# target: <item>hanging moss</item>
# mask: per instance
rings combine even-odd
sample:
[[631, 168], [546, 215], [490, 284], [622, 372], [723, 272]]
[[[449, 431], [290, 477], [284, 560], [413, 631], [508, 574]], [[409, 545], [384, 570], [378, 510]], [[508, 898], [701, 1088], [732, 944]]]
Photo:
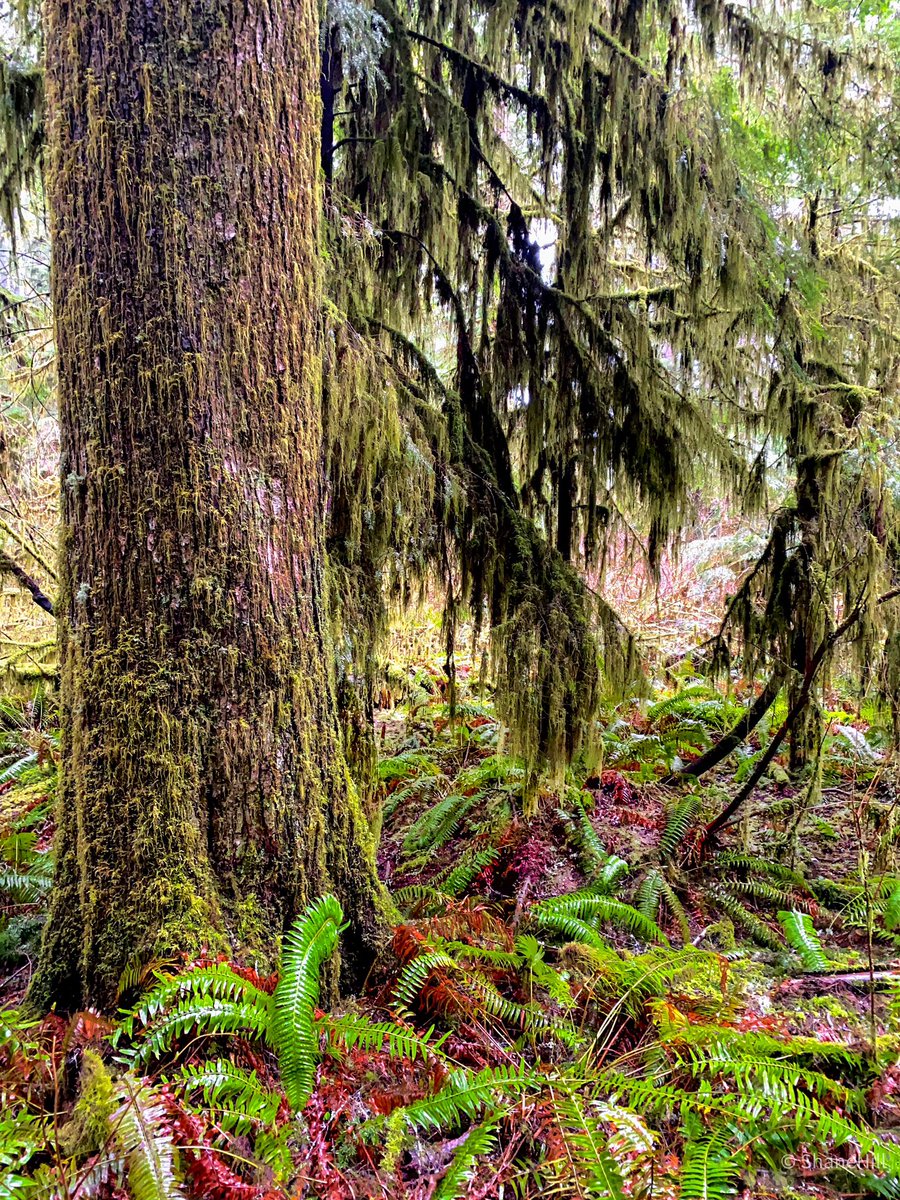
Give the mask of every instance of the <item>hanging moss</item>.
[[[329, 167], [336, 223], [366, 250], [349, 271], [339, 258], [336, 293], [352, 327], [380, 345], [384, 375], [429, 413], [427, 433], [411, 406], [386, 406], [361, 462], [375, 462], [381, 488], [398, 468], [376, 450], [386, 430], [412, 419], [411, 435], [434, 473], [425, 489], [409, 474], [410, 490], [393, 492], [413, 531], [418, 558], [380, 535], [352, 542], [359, 578], [381, 578], [376, 564], [391, 564], [416, 581], [427, 564], [448, 588], [447, 627], [451, 635], [461, 601], [491, 624], [501, 706], [526, 754], [564, 758], [580, 743], [599, 690], [598, 670], [632, 663], [632, 644], [609, 612], [598, 608], [575, 571], [600, 564], [625, 512], [643, 526], [651, 565], [692, 514], [695, 491], [712, 479], [753, 512], [763, 501], [764, 454], [745, 456], [738, 441], [767, 428], [787, 438], [781, 403], [766, 405], [764, 375], [789, 338], [777, 311], [787, 281], [771, 222], [741, 175], [721, 101], [703, 85], [705, 66], [735, 54], [742, 95], [762, 94], [782, 71], [796, 71], [795, 47], [784, 26], [763, 27], [723, 6], [703, 5], [678, 16], [640, 4], [601, 12], [585, 3], [376, 3], [384, 40], [377, 72], [349, 81], [333, 57], [328, 62], [335, 143]], [[811, 69], [834, 62], [820, 91], [835, 97], [851, 61], [810, 33]], [[353, 487], [342, 524], [352, 526], [356, 492], [369, 493]], [[374, 589], [363, 607], [383, 620]], [[747, 386], [754, 393], [746, 407], [732, 401]], [[417, 501], [431, 497], [430, 519]]]
[[0, 57], [0, 222], [14, 234], [21, 216], [22, 193], [38, 187], [44, 147], [44, 94], [42, 69], [37, 65], [22, 65]]

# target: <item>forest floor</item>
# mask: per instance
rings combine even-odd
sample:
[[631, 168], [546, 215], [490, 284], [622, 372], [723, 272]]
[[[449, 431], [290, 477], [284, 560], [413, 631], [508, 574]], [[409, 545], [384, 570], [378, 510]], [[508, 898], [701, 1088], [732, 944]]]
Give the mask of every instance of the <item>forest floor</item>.
[[[876, 715], [834, 705], [815, 786], [792, 783], [778, 761], [737, 820], [713, 840], [704, 831], [755, 763], [769, 726], [710, 778], [673, 784], [661, 782], [730, 726], [746, 701], [685, 672], [654, 696], [620, 705], [605, 721], [596, 767], [544, 780], [511, 754], [491, 701], [462, 675], [452, 710], [440, 671], [420, 664], [398, 672], [376, 720], [383, 826], [378, 864], [399, 912], [392, 947], [373, 971], [364, 994], [328, 1015], [315, 1006], [317, 961], [286, 957], [281, 979], [309, 1001], [309, 1025], [295, 1031], [306, 1049], [298, 1064], [267, 1024], [279, 1002], [275, 979], [226, 962], [174, 965], [124, 981], [122, 1018], [29, 1019], [16, 1009], [27, 985], [49, 881], [56, 744], [39, 711], [20, 710], [10, 729], [0, 803], [2, 917], [0, 933], [0, 1196], [207, 1197], [240, 1200], [279, 1196], [435, 1200], [537, 1197], [851, 1197], [900, 1195], [900, 886], [893, 767]], [[301, 930], [308, 946], [335, 916], [319, 906]]]

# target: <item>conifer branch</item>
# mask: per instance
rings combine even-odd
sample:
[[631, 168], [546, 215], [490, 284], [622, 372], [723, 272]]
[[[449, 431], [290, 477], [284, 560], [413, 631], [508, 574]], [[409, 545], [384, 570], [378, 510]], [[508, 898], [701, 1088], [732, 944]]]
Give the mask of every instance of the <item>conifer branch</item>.
[[455, 65], [478, 74], [492, 91], [516, 100], [528, 110], [547, 114], [547, 104], [545, 99], [538, 94], [532, 93], [508, 81], [484, 64], [453, 47], [411, 27], [405, 27], [403, 32], [410, 40], [430, 46]]
[[4, 551], [0, 551], [0, 571], [11, 576], [29, 593], [36, 604], [47, 613], [54, 616], [54, 607], [52, 602], [46, 595], [36, 580], [30, 575]]

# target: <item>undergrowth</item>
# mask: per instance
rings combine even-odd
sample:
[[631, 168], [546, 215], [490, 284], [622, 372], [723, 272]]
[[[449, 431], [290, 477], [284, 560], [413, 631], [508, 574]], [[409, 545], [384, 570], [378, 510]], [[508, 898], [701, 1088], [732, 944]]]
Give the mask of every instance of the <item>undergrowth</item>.
[[[611, 716], [589, 761], [552, 786], [508, 754], [488, 696], [463, 686], [452, 707], [436, 674], [418, 679], [414, 698], [380, 712], [381, 868], [402, 918], [362, 997], [331, 1013], [318, 1008], [318, 980], [341, 935], [344, 917], [334, 896], [316, 899], [284, 936], [280, 973], [262, 978], [250, 966], [213, 959], [184, 964], [133, 964], [121, 979], [121, 1011], [114, 1021], [91, 1012], [40, 1017], [11, 1002], [0, 1014], [0, 1196], [261, 1199], [276, 1197], [381, 1198], [677, 1197], [700, 1200], [736, 1195], [900, 1196], [900, 1115], [892, 1099], [900, 1084], [900, 989], [882, 975], [900, 930], [900, 891], [887, 790], [878, 786], [880, 759], [828, 757], [826, 776], [860, 797], [859, 841], [826, 873], [811, 870], [829, 843], [805, 794], [771, 773], [760, 805], [714, 840], [704, 833], [727, 791], [726, 777], [671, 783], [671, 774], [734, 723], [736, 702], [694, 679]], [[51, 736], [35, 754], [21, 734], [3, 810], [0, 937], [10, 1000], [21, 997], [34, 934], [51, 874], [49, 804], [54, 768]]]

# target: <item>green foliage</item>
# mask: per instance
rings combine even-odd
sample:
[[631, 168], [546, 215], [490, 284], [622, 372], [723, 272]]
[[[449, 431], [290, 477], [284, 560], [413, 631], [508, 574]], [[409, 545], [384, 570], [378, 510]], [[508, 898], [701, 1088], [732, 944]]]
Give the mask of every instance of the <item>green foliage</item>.
[[218, 964], [207, 968], [198, 968], [183, 975], [162, 979], [123, 1020], [120, 1027], [119, 1039], [125, 1041], [135, 1038], [134, 1044], [125, 1049], [126, 1058], [138, 1069], [172, 1052], [179, 1040], [187, 1034], [198, 1036], [245, 1034], [255, 1038], [267, 1037], [272, 1023], [272, 998], [238, 975], [226, 964]]
[[829, 964], [816, 931], [808, 914], [795, 910], [778, 912], [778, 917], [784, 930], [786, 939], [791, 948], [799, 955], [804, 966], [807, 970], [820, 972], [827, 971]]
[[0, 900], [5, 911], [0, 916], [0, 963], [14, 964], [32, 952], [38, 940], [43, 923], [43, 916], [38, 907], [46, 901], [53, 881], [54, 864], [51, 853], [36, 850], [36, 835], [31, 831], [23, 829], [0, 841]]
[[610, 1138], [608, 1132], [594, 1114], [590, 1105], [584, 1103], [576, 1090], [572, 1089], [554, 1098], [554, 1109], [579, 1188], [584, 1196], [608, 1200], [625, 1200], [626, 1194], [622, 1168], [609, 1149]]
[[740, 1171], [736, 1152], [729, 1148], [729, 1129], [722, 1129], [712, 1135], [698, 1137], [687, 1142], [680, 1178], [680, 1195], [683, 1200], [720, 1200], [735, 1195]]
[[441, 884], [441, 890], [449, 896], [457, 896], [468, 889], [473, 880], [487, 867], [497, 860], [499, 851], [495, 846], [487, 849], [475, 852], [467, 856], [444, 877]]
[[319, 994], [319, 977], [322, 966], [334, 955], [344, 913], [333, 896], [325, 896], [310, 905], [303, 916], [296, 920], [284, 940], [280, 977], [273, 998], [271, 1037], [278, 1055], [282, 1083], [289, 1102], [295, 1111], [303, 1109], [312, 1090], [318, 1053], [318, 1038], [313, 1018]]
[[0, 1180], [5, 1191], [0, 1191], [0, 1196], [14, 1197], [25, 1193], [30, 1182], [25, 1170], [29, 1163], [46, 1146], [49, 1134], [49, 1123], [43, 1116], [20, 1109], [11, 1111], [7, 1108], [0, 1116]]
[[782, 941], [766, 923], [762, 920], [725, 886], [716, 885], [709, 888], [709, 894], [716, 904], [740, 927], [746, 931], [753, 940], [763, 947], [780, 953], [785, 949]]
[[334, 897], [326, 896], [312, 903], [294, 923], [284, 940], [280, 978], [272, 997], [224, 964], [202, 967], [173, 978], [163, 978], [122, 1021], [118, 1034], [119, 1040], [134, 1040], [125, 1050], [126, 1060], [141, 1068], [172, 1053], [186, 1034], [199, 1037], [239, 1035], [269, 1042], [277, 1053], [284, 1090], [293, 1109], [302, 1110], [312, 1089], [319, 1052], [319, 1036], [313, 1016], [318, 999], [320, 970], [333, 954], [341, 928], [342, 910]]
[[886, 930], [893, 933], [900, 930], [900, 885], [896, 885], [891, 891], [885, 903], [883, 918]]
[[454, 958], [443, 950], [435, 950], [418, 955], [404, 967], [393, 989], [393, 999], [400, 1017], [414, 1017], [410, 1009], [433, 971], [439, 968], [453, 969], [457, 966]]
[[391, 1057], [425, 1061], [440, 1054], [440, 1044], [444, 1037], [433, 1038], [433, 1027], [421, 1033], [393, 1022], [373, 1022], [366, 1017], [355, 1013], [349, 1013], [337, 1019], [325, 1019], [321, 1024], [328, 1034], [332, 1042], [341, 1052], [356, 1049], [372, 1052], [385, 1052]]
[[273, 1127], [281, 1104], [281, 1094], [262, 1085], [255, 1071], [247, 1071], [225, 1057], [200, 1064], [185, 1064], [170, 1080], [178, 1086], [181, 1094], [190, 1099], [197, 1094], [202, 1100], [204, 1108], [213, 1111], [219, 1125], [230, 1132], [242, 1134], [258, 1124], [268, 1127]]
[[479, 1072], [452, 1071], [447, 1082], [435, 1095], [410, 1103], [404, 1110], [404, 1120], [413, 1130], [453, 1129], [466, 1119], [477, 1120], [485, 1110], [494, 1106], [500, 1098], [519, 1096], [535, 1088], [538, 1081], [538, 1074], [521, 1061], [515, 1065], [485, 1068]]
[[667, 942], [666, 936], [655, 922], [633, 907], [613, 897], [584, 893], [565, 895], [542, 901], [532, 907], [531, 916], [538, 927], [550, 927], [561, 918], [574, 918], [589, 924], [606, 921], [621, 926], [637, 937], [647, 942]]
[[378, 776], [382, 783], [389, 784], [407, 780], [414, 776], [438, 776], [441, 772], [430, 755], [422, 751], [410, 750], [394, 756], [380, 758], [378, 766]]
[[425, 811], [409, 830], [404, 841], [404, 851], [409, 854], [435, 851], [451, 839], [463, 820], [470, 811], [482, 798], [481, 794], [475, 792], [469, 795], [459, 794], [450, 794]]
[[121, 1083], [123, 1102], [118, 1112], [112, 1117], [125, 1159], [129, 1190], [134, 1200], [179, 1200], [182, 1194], [177, 1182], [175, 1149], [162, 1104], [149, 1087], [125, 1075]]
[[665, 858], [671, 857], [682, 845], [689, 829], [695, 819], [699, 809], [699, 798], [693, 794], [678, 801], [670, 814], [669, 819], [661, 837], [659, 847], [660, 857]]
[[451, 1162], [435, 1193], [435, 1200], [459, 1200], [467, 1194], [468, 1185], [479, 1165], [479, 1161], [487, 1158], [497, 1143], [496, 1125], [491, 1122], [482, 1122], [469, 1130], [462, 1145], [457, 1149]]

